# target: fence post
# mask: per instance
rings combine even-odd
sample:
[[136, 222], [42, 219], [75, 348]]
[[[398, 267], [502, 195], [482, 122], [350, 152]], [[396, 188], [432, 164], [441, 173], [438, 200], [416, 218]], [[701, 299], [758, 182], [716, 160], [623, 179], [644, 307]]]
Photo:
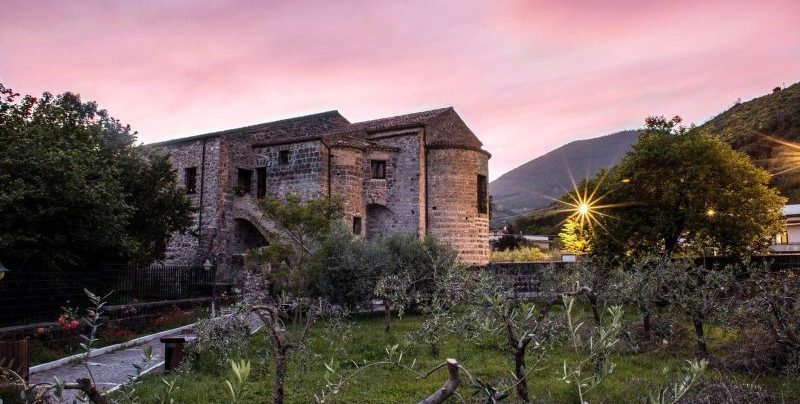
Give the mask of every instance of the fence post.
[[29, 350], [27, 337], [19, 340], [5, 341], [0, 342], [0, 365], [6, 366], [28, 382], [29, 379], [29, 361], [28, 352]]
[[213, 265], [208, 258], [203, 265], [204, 269], [207, 271], [211, 270], [211, 280], [212, 284], [211, 290], [212, 294], [211, 313], [212, 318], [216, 316], [216, 277], [218, 264], [217, 261], [218, 261], [215, 257]]

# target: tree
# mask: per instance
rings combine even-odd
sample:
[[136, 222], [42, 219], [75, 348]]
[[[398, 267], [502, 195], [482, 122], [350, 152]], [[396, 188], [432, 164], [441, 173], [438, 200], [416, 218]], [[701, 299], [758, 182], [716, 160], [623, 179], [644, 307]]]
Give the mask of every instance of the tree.
[[325, 197], [305, 200], [298, 194], [288, 194], [284, 199], [268, 196], [258, 201], [258, 205], [265, 220], [270, 224], [269, 245], [250, 251], [247, 256], [253, 260], [271, 263], [271, 287], [275, 293], [288, 292], [297, 297], [308, 297], [314, 294], [321, 267], [322, 249], [325, 239], [334, 223], [342, 217], [342, 199]]
[[568, 252], [575, 254], [585, 254], [589, 252], [590, 248], [590, 242], [589, 231], [579, 220], [574, 217], [569, 217], [565, 222], [559, 235], [560, 241], [564, 249]]
[[383, 301], [385, 317], [385, 332], [391, 332], [391, 310], [396, 310], [400, 316], [409, 306], [417, 304], [423, 306], [429, 305], [436, 294], [443, 286], [439, 281], [451, 278], [452, 273], [461, 271], [463, 267], [459, 262], [457, 253], [451, 246], [441, 243], [435, 238], [429, 235], [422, 239], [413, 234], [395, 233], [375, 240], [374, 259], [379, 270], [375, 287], [375, 296]]
[[270, 294], [266, 292], [262, 277], [246, 281], [249, 309], [256, 313], [265, 325], [264, 329], [274, 352], [275, 374], [273, 402], [279, 404], [284, 403], [284, 389], [288, 356], [292, 351], [303, 351], [311, 327], [323, 310], [323, 302], [313, 300], [320, 275], [325, 237], [329, 234], [333, 225], [341, 217], [342, 203], [339, 198], [304, 199], [299, 194], [289, 194], [285, 198], [267, 197], [258, 202], [264, 217], [270, 224], [272, 230], [269, 236], [270, 245], [249, 251], [248, 257], [257, 261], [267, 262], [272, 266], [268, 276]]
[[752, 163], [746, 155], [735, 151], [718, 139], [681, 126], [679, 116], [667, 121], [662, 117], [649, 117], [645, 130], [638, 141], [620, 163], [608, 173], [589, 182], [589, 188], [595, 190], [589, 214], [595, 224], [591, 244], [592, 254], [622, 257], [656, 254], [670, 257], [674, 254], [698, 255], [703, 254], [744, 255], [766, 251], [771, 239], [781, 228], [781, 209], [786, 200], [775, 190], [768, 186], [769, 174]]
[[374, 293], [376, 278], [383, 260], [376, 249], [374, 243], [368, 243], [361, 239], [354, 237], [350, 229], [342, 222], [338, 222], [331, 229], [323, 244], [321, 255], [323, 269], [317, 287], [319, 293], [330, 302], [351, 310], [367, 308], [372, 309], [371, 303]]
[[69, 92], [56, 96], [46, 92], [39, 98], [28, 96], [22, 97], [0, 84], [0, 260], [12, 268], [51, 270], [91, 266], [105, 262], [151, 262], [164, 256], [166, 241], [172, 232], [187, 230], [191, 224], [191, 203], [178, 189], [176, 174], [164, 156], [148, 156], [135, 144], [136, 136], [129, 126], [122, 124], [92, 102], [83, 102], [78, 95]]

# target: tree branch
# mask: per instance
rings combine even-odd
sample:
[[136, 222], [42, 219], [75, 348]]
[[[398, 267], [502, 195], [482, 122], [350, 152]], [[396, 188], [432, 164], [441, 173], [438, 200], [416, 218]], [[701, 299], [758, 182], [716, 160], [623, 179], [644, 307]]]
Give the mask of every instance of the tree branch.
[[431, 395], [418, 404], [439, 404], [444, 402], [454, 394], [461, 381], [460, 379], [458, 362], [454, 359], [450, 358], [446, 362], [449, 376], [447, 380], [441, 388]]

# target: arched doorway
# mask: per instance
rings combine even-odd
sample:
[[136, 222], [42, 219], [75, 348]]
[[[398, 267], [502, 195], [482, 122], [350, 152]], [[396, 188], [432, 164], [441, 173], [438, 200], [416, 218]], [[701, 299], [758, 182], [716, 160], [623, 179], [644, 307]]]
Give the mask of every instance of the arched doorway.
[[381, 235], [388, 234], [393, 226], [393, 212], [384, 205], [374, 204], [369, 204], [366, 208], [367, 223], [366, 226], [366, 239], [372, 239]]
[[233, 237], [230, 243], [229, 251], [231, 258], [231, 262], [234, 267], [243, 267], [245, 264], [245, 256], [249, 250], [265, 246], [269, 243], [264, 236], [255, 225], [246, 219], [234, 218]]

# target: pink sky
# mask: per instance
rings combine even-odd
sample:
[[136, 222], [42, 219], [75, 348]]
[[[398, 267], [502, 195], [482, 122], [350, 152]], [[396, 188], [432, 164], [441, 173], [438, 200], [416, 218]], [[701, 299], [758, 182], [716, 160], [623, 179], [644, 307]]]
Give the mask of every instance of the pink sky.
[[0, 4], [0, 81], [21, 93], [74, 91], [108, 109], [112, 115], [133, 126], [145, 143], [333, 109], [337, 109], [352, 122], [453, 105], [493, 155], [490, 165], [492, 179], [520, 164], [568, 142], [639, 126], [647, 115], [679, 115], [698, 124], [731, 106], [739, 98], [745, 100], [770, 92], [773, 87], [800, 81], [800, 1], [478, 1], [165, 1], [57, 1], [3, 0]]

